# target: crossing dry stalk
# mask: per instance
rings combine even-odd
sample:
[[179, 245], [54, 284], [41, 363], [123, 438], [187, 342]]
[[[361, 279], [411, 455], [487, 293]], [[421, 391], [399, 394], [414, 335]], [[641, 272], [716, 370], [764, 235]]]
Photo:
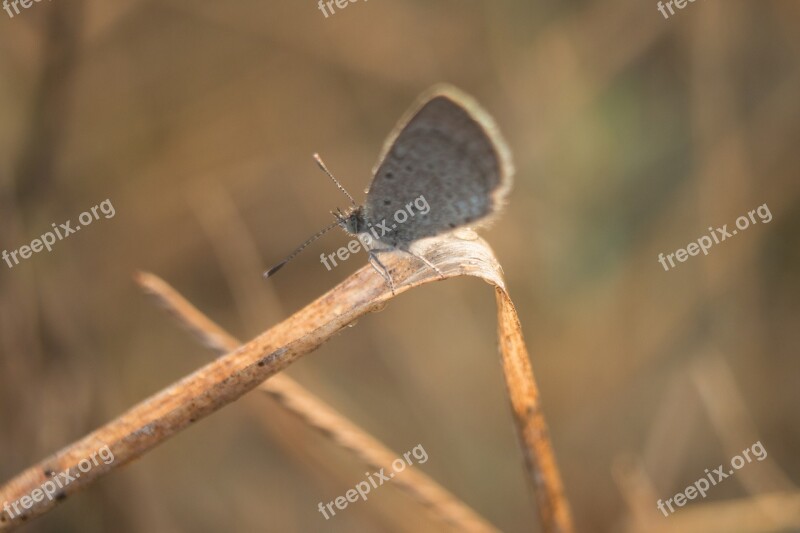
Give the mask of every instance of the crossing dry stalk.
[[[257, 387], [281, 406], [338, 446], [352, 453], [366, 465], [376, 470], [384, 469], [392, 471], [392, 462], [401, 455], [391, 449], [284, 373], [278, 373]], [[497, 533], [498, 530], [468, 506], [419, 469], [412, 466], [393, 480], [393, 486], [408, 493], [418, 502], [430, 510], [435, 517], [452, 527], [455, 531], [478, 533]], [[151, 294], [204, 344], [221, 354], [234, 350], [242, 344], [200, 311], [163, 280], [149, 273], [140, 273], [137, 277], [138, 284], [146, 291]]]

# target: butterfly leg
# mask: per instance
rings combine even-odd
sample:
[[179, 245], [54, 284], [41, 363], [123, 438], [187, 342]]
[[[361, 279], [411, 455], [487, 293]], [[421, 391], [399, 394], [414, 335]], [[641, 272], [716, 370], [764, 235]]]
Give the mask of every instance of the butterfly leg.
[[370, 263], [377, 272], [382, 276], [389, 287], [391, 291], [393, 296], [395, 295], [395, 287], [391, 276], [387, 268], [380, 261], [377, 257], [377, 255], [374, 250], [369, 250], [368, 254]]

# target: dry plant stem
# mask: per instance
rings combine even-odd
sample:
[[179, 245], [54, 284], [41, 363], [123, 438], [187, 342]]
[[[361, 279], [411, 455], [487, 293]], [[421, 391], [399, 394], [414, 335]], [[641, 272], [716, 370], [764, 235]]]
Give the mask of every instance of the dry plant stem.
[[[67, 496], [92, 483], [106, 473], [131, 461], [192, 423], [235, 400], [290, 364], [299, 357], [315, 349], [338, 331], [365, 314], [384, 306], [393, 296], [380, 275], [367, 265], [306, 307], [236, 350], [219, 358], [139, 404], [102, 427], [20, 474], [0, 489], [0, 501], [14, 502], [29, 494], [49, 478], [48, 474], [76, 468], [78, 463], [107, 444], [116, 458], [112, 463], [96, 466], [65, 487], [59, 497], [35, 502], [25, 515], [9, 519], [7, 513], [0, 514], [0, 531], [10, 529], [25, 520], [48, 511]], [[529, 363], [518, 360], [526, 353], [518, 346], [522, 341], [517, 320], [502, 326], [501, 349], [512, 351], [503, 355], [507, 383], [532, 484], [537, 490], [537, 499], [543, 531], [548, 532], [571, 531], [568, 509], [544, 424]], [[464, 238], [449, 235], [416, 243], [414, 247], [441, 270], [445, 277], [468, 275], [480, 277], [504, 291], [500, 268], [487, 244], [476, 237]], [[398, 251], [381, 253], [381, 260], [392, 274], [397, 294], [430, 281], [439, 279], [437, 274], [411, 255]], [[498, 316], [506, 321], [514, 309], [504, 306]]]
[[522, 334], [521, 328], [515, 308], [506, 291], [498, 286], [496, 292], [498, 311], [498, 331], [503, 368], [513, 412], [528, 470], [531, 475], [542, 523], [550, 528], [545, 531], [567, 532], [573, 530], [570, 511], [564, 492], [548, 432], [529, 358]]
[[[401, 455], [393, 451], [285, 374], [276, 374], [258, 387], [285, 408], [339, 446], [351, 452], [364, 463], [375, 470], [383, 468], [390, 471], [392, 462]], [[422, 471], [413, 467], [404, 471], [403, 475], [393, 479], [392, 486], [405, 491], [430, 510], [438, 519], [450, 524], [456, 531], [485, 532], [497, 532], [498, 530]], [[223, 354], [239, 347], [241, 343], [200, 311], [163, 280], [153, 274], [140, 273], [136, 278], [138, 284], [146, 291], [151, 294], [204, 344], [216, 351]]]

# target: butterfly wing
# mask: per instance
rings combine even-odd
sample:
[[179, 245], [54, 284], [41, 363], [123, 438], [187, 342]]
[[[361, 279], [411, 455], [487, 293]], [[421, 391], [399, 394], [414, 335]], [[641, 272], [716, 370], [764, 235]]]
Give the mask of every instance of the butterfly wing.
[[365, 221], [374, 226], [383, 223], [383, 227], [391, 230], [379, 240], [396, 245], [439, 234], [460, 226], [484, 225], [502, 208], [511, 186], [513, 171], [510, 154], [493, 120], [472, 98], [450, 86], [437, 86], [423, 95], [396, 127], [385, 143], [368, 192], [364, 211]]

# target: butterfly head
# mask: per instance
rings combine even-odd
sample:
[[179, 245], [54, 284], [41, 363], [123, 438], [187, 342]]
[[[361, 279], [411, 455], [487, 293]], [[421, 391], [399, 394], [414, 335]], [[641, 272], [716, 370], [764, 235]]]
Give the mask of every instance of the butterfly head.
[[349, 209], [345, 212], [338, 208], [337, 208], [336, 212], [331, 213], [335, 216], [340, 227], [350, 234], [355, 235], [367, 231], [367, 225], [362, 206], [357, 206]]

